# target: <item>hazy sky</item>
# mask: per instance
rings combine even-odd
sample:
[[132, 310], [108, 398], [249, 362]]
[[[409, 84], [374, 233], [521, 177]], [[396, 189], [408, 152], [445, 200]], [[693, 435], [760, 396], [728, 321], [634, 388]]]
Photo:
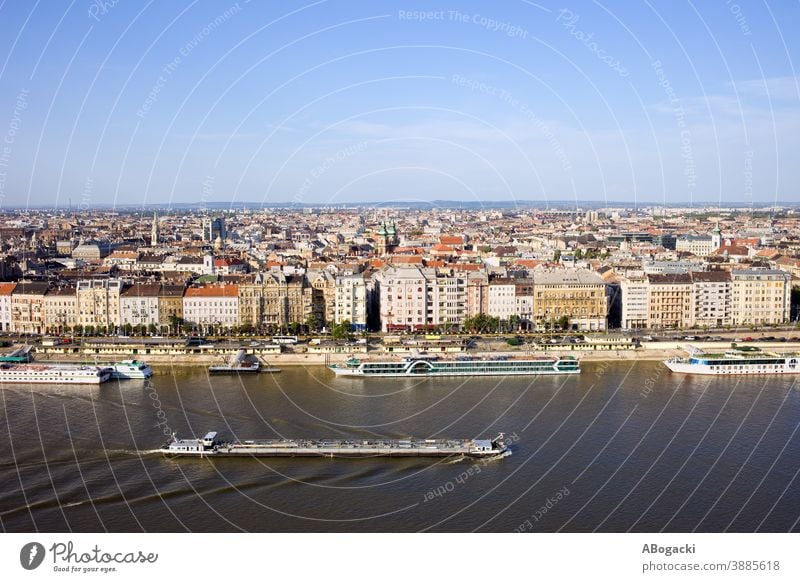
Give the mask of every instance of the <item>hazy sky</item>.
[[536, 2], [516, 0], [498, 2], [254, 1], [137, 2], [132, 0], [0, 1], [0, 195], [3, 207], [225, 201], [325, 203], [396, 200], [625, 200], [643, 202], [738, 202], [799, 201], [800, 164], [799, 2], [694, 1]]

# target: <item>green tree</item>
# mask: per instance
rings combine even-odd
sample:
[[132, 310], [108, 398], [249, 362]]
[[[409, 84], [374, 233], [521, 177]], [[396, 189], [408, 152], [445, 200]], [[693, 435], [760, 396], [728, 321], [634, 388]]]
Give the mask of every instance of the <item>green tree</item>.
[[319, 317], [315, 313], [311, 313], [306, 319], [305, 324], [306, 329], [307, 329], [309, 334], [317, 332], [321, 326], [320, 325]]
[[490, 317], [485, 314], [481, 313], [464, 320], [464, 330], [473, 333], [490, 333], [497, 330], [497, 326], [499, 325], [499, 319]]
[[348, 320], [344, 320], [339, 323], [334, 325], [331, 330], [331, 334], [334, 339], [349, 339], [352, 335], [352, 323]]
[[181, 328], [185, 323], [183, 319], [174, 313], [169, 315], [169, 327], [175, 331], [177, 334]]

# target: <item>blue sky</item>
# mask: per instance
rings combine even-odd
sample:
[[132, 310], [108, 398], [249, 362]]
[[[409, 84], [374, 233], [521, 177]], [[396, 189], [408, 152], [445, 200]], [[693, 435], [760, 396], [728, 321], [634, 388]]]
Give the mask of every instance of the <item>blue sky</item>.
[[791, 24], [800, 22], [799, 2], [539, 2], [363, 2], [332, 0], [313, 2], [135, 2], [128, 0], [45, 1], [5, 1], [0, 6], [0, 197], [3, 207], [226, 201], [326, 203], [401, 200], [584, 200], [671, 203], [729, 203], [798, 202], [800, 98], [798, 39]]

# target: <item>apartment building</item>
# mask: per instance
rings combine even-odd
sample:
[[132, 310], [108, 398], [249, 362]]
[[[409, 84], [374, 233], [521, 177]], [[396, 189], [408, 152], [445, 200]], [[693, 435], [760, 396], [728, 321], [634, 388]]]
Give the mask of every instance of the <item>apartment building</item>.
[[47, 333], [59, 334], [71, 331], [78, 322], [78, 308], [77, 303], [76, 288], [71, 286], [62, 286], [64, 287], [50, 288], [44, 298], [45, 320], [45, 329]]
[[606, 283], [600, 276], [590, 271], [576, 270], [564, 270], [562, 271], [552, 271], [534, 272], [533, 312], [535, 323], [540, 327], [557, 324], [565, 316], [571, 329], [581, 331], [601, 331], [607, 329], [608, 299]]
[[340, 276], [335, 278], [335, 304], [333, 322], [338, 323], [346, 320], [351, 322], [355, 330], [360, 331], [366, 330], [368, 313], [368, 291], [367, 282], [363, 275], [352, 275], [350, 276]]
[[[308, 283], [307, 278], [301, 274], [296, 275], [290, 275], [286, 277], [286, 288], [288, 308], [288, 319], [289, 323], [293, 323], [304, 324], [311, 315], [315, 313], [314, 290]], [[319, 316], [320, 305], [318, 302], [316, 312]]]
[[534, 283], [532, 279], [516, 280], [515, 288], [516, 314], [520, 319], [520, 324], [526, 329], [530, 328], [534, 319]]
[[11, 330], [18, 333], [43, 333], [45, 328], [45, 316], [44, 299], [49, 287], [48, 282], [30, 281], [19, 281], [11, 292]]
[[488, 309], [488, 277], [485, 271], [470, 271], [466, 272], [466, 294], [465, 317], [473, 317], [482, 313], [487, 313]]
[[120, 325], [142, 326], [146, 327], [159, 325], [160, 321], [159, 310], [159, 300], [161, 284], [136, 284], [128, 286], [120, 293]]
[[429, 293], [428, 324], [443, 326], [452, 329], [458, 329], [464, 320], [467, 309], [466, 277], [461, 272], [438, 272], [432, 269], [423, 269], [422, 271], [426, 278]]
[[17, 283], [12, 282], [10, 283], [0, 283], [0, 331], [6, 332], [12, 330], [12, 293], [17, 284]]
[[730, 318], [732, 326], [781, 324], [789, 321], [790, 317], [791, 295], [791, 275], [781, 270], [765, 268], [761, 269], [734, 269], [731, 273], [731, 311]]
[[281, 271], [272, 271], [264, 273], [263, 286], [263, 296], [261, 320], [264, 325], [270, 327], [278, 327], [287, 325], [290, 321], [289, 299], [286, 276]]
[[725, 271], [710, 271], [691, 273], [693, 290], [693, 315], [691, 321], [687, 323], [694, 327], [719, 328], [731, 323], [731, 274]]
[[516, 283], [513, 279], [501, 278], [489, 280], [488, 287], [488, 298], [486, 314], [500, 319], [506, 321], [512, 316], [517, 315]]
[[95, 328], [121, 325], [120, 310], [120, 297], [122, 290], [122, 282], [117, 279], [90, 279], [78, 281], [76, 287], [78, 325]]
[[421, 269], [409, 267], [390, 267], [375, 274], [375, 279], [380, 293], [380, 323], [382, 332], [415, 329], [420, 329], [433, 324], [433, 314], [428, 318], [428, 295], [427, 280]]
[[164, 284], [160, 286], [158, 298], [158, 320], [159, 326], [163, 329], [169, 329], [174, 323], [183, 319], [183, 296], [185, 289], [185, 285], [178, 285]]
[[676, 243], [676, 250], [679, 252], [687, 252], [702, 257], [706, 257], [710, 255], [722, 245], [722, 238], [719, 226], [717, 226], [710, 235], [692, 235], [690, 234], [678, 237]]
[[309, 271], [307, 274], [308, 285], [312, 288], [312, 313], [320, 325], [328, 325], [334, 321], [336, 312], [336, 277], [326, 270], [319, 271]]
[[628, 330], [643, 329], [648, 327], [649, 313], [648, 286], [648, 281], [646, 277], [632, 278], [622, 278], [619, 284], [621, 296], [621, 328]]
[[682, 274], [674, 274], [648, 275], [648, 329], [678, 329], [691, 326], [693, 315], [693, 295], [692, 276], [686, 272]]
[[229, 328], [237, 326], [239, 319], [238, 306], [239, 302], [238, 285], [232, 284], [222, 284], [220, 285], [208, 285], [200, 287], [190, 287], [186, 289], [183, 299], [183, 307], [184, 319], [206, 330], [214, 328]]
[[260, 327], [262, 323], [263, 306], [264, 298], [264, 275], [260, 273], [255, 275], [252, 281], [238, 283], [238, 325], [249, 325], [256, 329]]

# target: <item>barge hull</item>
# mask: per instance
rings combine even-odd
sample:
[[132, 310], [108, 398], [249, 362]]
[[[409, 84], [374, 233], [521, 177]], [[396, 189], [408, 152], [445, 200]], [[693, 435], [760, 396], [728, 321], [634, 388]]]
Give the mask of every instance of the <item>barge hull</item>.
[[315, 457], [319, 458], [350, 457], [441, 457], [466, 456], [478, 458], [498, 456], [508, 451], [503, 432], [493, 439], [392, 439], [364, 441], [348, 440], [263, 439], [227, 442], [217, 438], [217, 432], [208, 432], [204, 438], [180, 439], [174, 437], [159, 450], [167, 457]]
[[524, 371], [494, 371], [477, 373], [473, 372], [437, 372], [425, 374], [417, 374], [409, 372], [395, 373], [365, 373], [340, 369], [329, 368], [338, 376], [345, 377], [396, 378], [400, 377], [409, 378], [444, 377], [460, 377], [467, 376], [471, 377], [484, 376], [522, 376], [555, 375], [580, 374], [580, 370], [544, 370], [532, 372]]
[[495, 456], [504, 452], [499, 450], [484, 454], [466, 451], [451, 450], [447, 451], [441, 450], [434, 451], [385, 449], [363, 450], [334, 449], [328, 450], [303, 450], [289, 451], [276, 449], [272, 450], [265, 449], [261, 450], [235, 451], [170, 452], [164, 451], [165, 456], [172, 457], [186, 456], [208, 458], [245, 457], [315, 457], [319, 458], [334, 457], [360, 458], [379, 457], [449, 457], [454, 456], [487, 457]]

